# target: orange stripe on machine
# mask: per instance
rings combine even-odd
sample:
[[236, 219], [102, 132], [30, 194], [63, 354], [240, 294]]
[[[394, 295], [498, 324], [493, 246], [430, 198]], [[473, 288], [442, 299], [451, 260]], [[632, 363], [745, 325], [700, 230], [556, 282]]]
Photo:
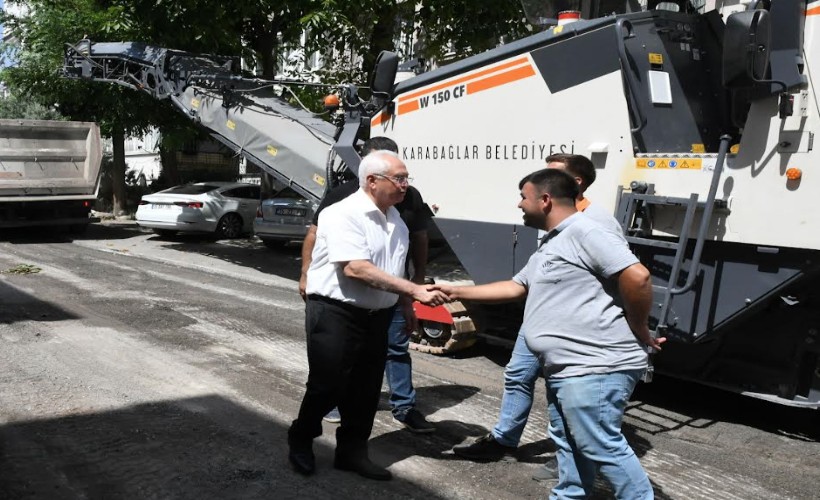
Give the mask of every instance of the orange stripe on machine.
[[378, 125], [387, 120], [390, 115], [387, 111], [382, 111], [372, 118], [370, 123], [372, 128], [372, 126], [374, 126]]
[[524, 57], [520, 57], [506, 63], [472, 74], [453, 80], [404, 96], [403, 99], [413, 99], [442, 89], [451, 87], [458, 84], [472, 80], [479, 77], [528, 62], [528, 58]]
[[810, 8], [806, 11], [806, 15], [808, 16], [813, 15], [820, 15], [820, 6], [817, 6]]
[[467, 93], [471, 94], [499, 86], [535, 75], [534, 69], [529, 65], [524, 67], [518, 68], [471, 83], [467, 85]]
[[[484, 71], [479, 72], [466, 77], [456, 79], [404, 96], [400, 96], [397, 115], [401, 115], [429, 107], [444, 104], [448, 102], [455, 101], [467, 95], [484, 90], [516, 81], [536, 74], [535, 70], [531, 65], [526, 57], [521, 57], [514, 60]], [[386, 117], [370, 123], [374, 125], [386, 121]]]
[[418, 110], [420, 108], [418, 100], [407, 102], [402, 102], [398, 107], [398, 113], [399, 115], [407, 113]]

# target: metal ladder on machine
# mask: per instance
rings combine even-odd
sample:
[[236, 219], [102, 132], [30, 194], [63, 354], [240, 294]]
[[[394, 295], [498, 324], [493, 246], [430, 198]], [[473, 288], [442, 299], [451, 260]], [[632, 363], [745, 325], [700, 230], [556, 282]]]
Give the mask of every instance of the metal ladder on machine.
[[[653, 297], [660, 294], [661, 298], [657, 325], [652, 335], [657, 338], [665, 335], [670, 325], [669, 321], [670, 307], [673, 296], [688, 292], [694, 284], [700, 264], [703, 247], [716, 203], [715, 199], [731, 137], [723, 134], [707, 198], [704, 202], [698, 202], [698, 194], [693, 193], [687, 198], [670, 197], [655, 195], [653, 186], [633, 181], [628, 192], [620, 185], [618, 191], [618, 204], [615, 215], [622, 227], [627, 241], [631, 244], [674, 250], [675, 253], [666, 285], [653, 285]], [[672, 206], [685, 207], [685, 214], [680, 233], [677, 241], [660, 240], [651, 238], [651, 206]], [[686, 282], [682, 287], [677, 286], [689, 241], [689, 236], [696, 209], [700, 207], [703, 211]], [[654, 371], [651, 361], [644, 377], [644, 382], [651, 382]], [[673, 319], [672, 327], [677, 322]]]

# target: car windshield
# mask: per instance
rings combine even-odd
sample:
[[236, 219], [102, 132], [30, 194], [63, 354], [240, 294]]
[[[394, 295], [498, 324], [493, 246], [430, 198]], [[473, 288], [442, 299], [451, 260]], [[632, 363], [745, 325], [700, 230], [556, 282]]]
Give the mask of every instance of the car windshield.
[[216, 189], [220, 186], [213, 185], [201, 184], [189, 184], [174, 187], [167, 190], [166, 193], [183, 194], [202, 194]]

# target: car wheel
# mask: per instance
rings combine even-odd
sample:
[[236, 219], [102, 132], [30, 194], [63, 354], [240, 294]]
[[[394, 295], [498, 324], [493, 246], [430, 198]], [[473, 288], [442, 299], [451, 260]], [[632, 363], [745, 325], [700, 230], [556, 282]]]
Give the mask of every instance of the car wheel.
[[221, 218], [217, 224], [216, 235], [220, 238], [225, 238], [230, 239], [237, 238], [242, 235], [243, 222], [241, 217], [235, 213], [228, 213]]
[[268, 248], [273, 250], [277, 250], [283, 248], [288, 242], [284, 240], [277, 240], [265, 239], [267, 240], [262, 240], [264, 245]]
[[177, 231], [175, 230], [161, 229], [153, 229], [153, 232], [159, 236], [164, 237], [171, 237], [176, 235]]

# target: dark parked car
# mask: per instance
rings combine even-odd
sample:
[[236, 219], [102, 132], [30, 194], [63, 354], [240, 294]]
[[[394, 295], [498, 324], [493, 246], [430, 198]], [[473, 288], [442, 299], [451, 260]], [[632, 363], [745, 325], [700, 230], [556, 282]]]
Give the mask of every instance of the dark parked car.
[[303, 240], [306, 233], [312, 221], [313, 215], [318, 205], [308, 200], [290, 188], [285, 188], [271, 198], [263, 200], [259, 205], [253, 224], [254, 233], [270, 248], [277, 248], [283, 246], [290, 241]]

